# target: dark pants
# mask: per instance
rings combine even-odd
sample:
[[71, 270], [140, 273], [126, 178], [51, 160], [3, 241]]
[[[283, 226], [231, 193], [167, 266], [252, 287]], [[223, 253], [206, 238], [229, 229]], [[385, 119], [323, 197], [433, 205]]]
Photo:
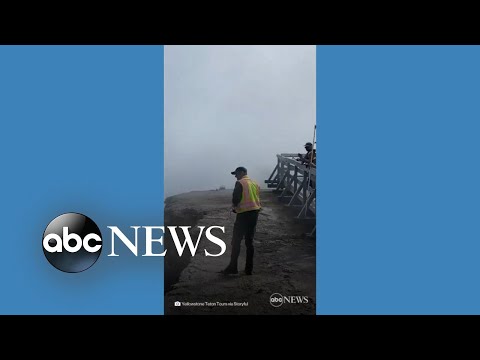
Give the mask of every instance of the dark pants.
[[237, 263], [240, 252], [241, 244], [242, 239], [245, 237], [245, 242], [247, 250], [246, 255], [246, 260], [245, 271], [250, 272], [253, 270], [253, 263], [254, 247], [253, 242], [259, 211], [260, 210], [255, 210], [237, 214], [233, 231], [232, 248], [231, 259], [228, 268], [235, 270], [237, 270]]

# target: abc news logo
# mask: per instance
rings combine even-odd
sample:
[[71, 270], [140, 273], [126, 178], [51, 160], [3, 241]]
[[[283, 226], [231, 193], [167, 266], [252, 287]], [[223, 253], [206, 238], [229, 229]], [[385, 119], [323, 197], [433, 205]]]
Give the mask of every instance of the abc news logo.
[[308, 303], [309, 301], [307, 296], [284, 296], [278, 293], [275, 293], [270, 296], [270, 304], [274, 307], [279, 307], [287, 303], [290, 304], [297, 304]]
[[[43, 252], [49, 263], [59, 270], [69, 273], [76, 273], [84, 271], [94, 265], [100, 256], [102, 249], [102, 235], [99, 228], [92, 219], [82, 214], [76, 213], [67, 213], [59, 216], [50, 222], [44, 232], [42, 242]], [[145, 253], [141, 256], [165, 256], [167, 249], [160, 253], [153, 253], [153, 243], [157, 242], [163, 245], [163, 235], [155, 239], [152, 231], [157, 230], [165, 231], [163, 226], [131, 226], [135, 232], [134, 241], [131, 241], [117, 226], [107, 226], [111, 231], [111, 253], [107, 256], [120, 256], [115, 251], [115, 239], [119, 239], [134, 255], [138, 257], [138, 233], [140, 228], [145, 229]], [[167, 226], [178, 254], [182, 255], [187, 246], [192, 256], [195, 256], [200, 240], [206, 226], [199, 226], [200, 230], [195, 244], [189, 232], [189, 226], [180, 226], [186, 241], [181, 243], [176, 226]], [[220, 226], [212, 226], [206, 229], [205, 234], [207, 240], [219, 246], [219, 252], [213, 254], [204, 249], [205, 256], [220, 256], [226, 252], [225, 242], [211, 233], [212, 229], [219, 229], [225, 232], [225, 228]]]
[[76, 273], [89, 269], [98, 259], [102, 250], [102, 238], [100, 230], [93, 220], [82, 214], [76, 213], [67, 213], [59, 216], [50, 222], [44, 232], [42, 243], [45, 256], [50, 263], [52, 265], [59, 270], [70, 273]]

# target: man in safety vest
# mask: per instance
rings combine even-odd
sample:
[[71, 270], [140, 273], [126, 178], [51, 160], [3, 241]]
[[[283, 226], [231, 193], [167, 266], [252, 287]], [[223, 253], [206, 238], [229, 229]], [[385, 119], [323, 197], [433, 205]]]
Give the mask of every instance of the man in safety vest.
[[237, 179], [233, 193], [232, 202], [233, 207], [232, 211], [237, 213], [233, 231], [231, 259], [229, 265], [220, 273], [227, 274], [238, 274], [237, 263], [240, 252], [241, 242], [244, 237], [247, 250], [246, 257], [245, 274], [252, 275], [254, 248], [253, 241], [259, 212], [261, 208], [260, 197], [260, 189], [257, 183], [248, 177], [246, 168], [242, 167], [238, 167], [235, 171], [231, 172]]

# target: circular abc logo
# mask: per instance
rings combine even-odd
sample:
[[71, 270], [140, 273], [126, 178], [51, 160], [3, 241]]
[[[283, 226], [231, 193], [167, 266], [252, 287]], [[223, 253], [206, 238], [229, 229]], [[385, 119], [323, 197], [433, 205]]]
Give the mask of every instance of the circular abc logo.
[[102, 245], [101, 233], [95, 222], [85, 215], [77, 213], [66, 213], [57, 217], [50, 222], [44, 232], [42, 241], [43, 251], [48, 262], [60, 271], [71, 273], [76, 273], [81, 272], [91, 267], [98, 259], [101, 253]]
[[273, 293], [270, 297], [270, 304], [275, 307], [280, 307], [284, 302], [284, 298], [281, 294], [277, 293]]

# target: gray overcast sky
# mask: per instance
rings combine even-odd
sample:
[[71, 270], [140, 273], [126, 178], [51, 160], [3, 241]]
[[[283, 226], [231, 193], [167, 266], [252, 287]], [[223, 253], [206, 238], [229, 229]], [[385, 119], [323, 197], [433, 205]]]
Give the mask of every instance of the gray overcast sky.
[[209, 190], [224, 186], [232, 189], [236, 179], [229, 173], [239, 166], [246, 166], [249, 176], [257, 181], [262, 189], [266, 187], [264, 182], [276, 165], [276, 154], [287, 152], [296, 153], [305, 151], [303, 147], [305, 142], [312, 141], [315, 122], [315, 78], [315, 46], [165, 46], [165, 197], [194, 190]]

